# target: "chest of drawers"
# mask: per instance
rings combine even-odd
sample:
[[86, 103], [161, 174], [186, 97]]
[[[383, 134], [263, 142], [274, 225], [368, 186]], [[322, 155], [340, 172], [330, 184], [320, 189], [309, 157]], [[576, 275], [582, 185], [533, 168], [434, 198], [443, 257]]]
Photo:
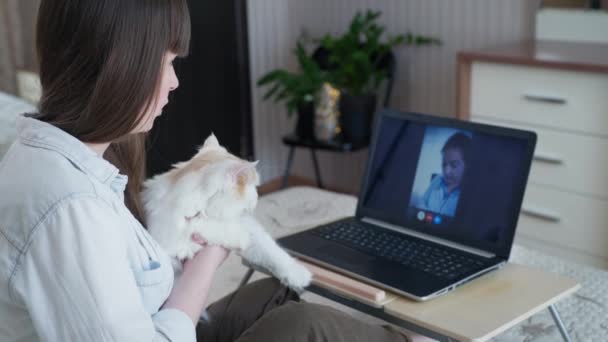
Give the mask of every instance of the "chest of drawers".
[[535, 131], [539, 136], [517, 229], [516, 241], [530, 247], [588, 264], [608, 268], [608, 44], [579, 43], [550, 41], [528, 41], [485, 50], [461, 52], [458, 57], [458, 118]]

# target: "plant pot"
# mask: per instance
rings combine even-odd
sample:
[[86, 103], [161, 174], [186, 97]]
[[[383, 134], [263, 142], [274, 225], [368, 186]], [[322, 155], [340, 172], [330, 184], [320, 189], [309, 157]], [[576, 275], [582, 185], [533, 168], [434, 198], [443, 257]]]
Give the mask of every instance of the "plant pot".
[[357, 143], [370, 141], [372, 129], [372, 120], [376, 105], [376, 94], [352, 95], [342, 91], [339, 104], [340, 112], [340, 124], [342, 131], [342, 137], [344, 141]]
[[300, 138], [306, 140], [314, 140], [314, 102], [308, 102], [298, 106], [298, 116], [296, 124], [296, 129], [295, 134]]

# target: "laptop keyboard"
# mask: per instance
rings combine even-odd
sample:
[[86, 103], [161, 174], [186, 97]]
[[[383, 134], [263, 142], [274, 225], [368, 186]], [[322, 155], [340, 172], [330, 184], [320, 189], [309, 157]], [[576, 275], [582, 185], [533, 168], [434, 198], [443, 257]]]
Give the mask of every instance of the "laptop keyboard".
[[439, 248], [394, 234], [377, 229], [371, 229], [367, 227], [362, 227], [351, 221], [340, 221], [311, 231], [316, 235], [328, 240], [334, 241], [367, 254], [387, 259], [442, 278], [453, 279], [467, 272], [477, 269], [481, 269], [485, 263], [445, 249]]

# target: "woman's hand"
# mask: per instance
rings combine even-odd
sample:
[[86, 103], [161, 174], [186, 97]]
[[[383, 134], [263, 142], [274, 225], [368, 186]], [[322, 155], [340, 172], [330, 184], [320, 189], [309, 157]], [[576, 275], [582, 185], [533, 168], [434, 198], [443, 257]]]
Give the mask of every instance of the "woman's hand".
[[204, 247], [191, 259], [187, 260], [184, 264], [184, 268], [187, 268], [194, 263], [199, 263], [200, 259], [207, 261], [204, 263], [212, 263], [217, 268], [226, 260], [230, 253], [230, 250], [220, 246], [216, 245], [209, 245], [197, 232], [191, 235], [191, 240], [199, 244]]
[[206, 305], [207, 297], [215, 271], [225, 260], [231, 251], [220, 246], [210, 245], [198, 234], [194, 234], [191, 238], [195, 242], [204, 247], [191, 259], [184, 262], [182, 274], [174, 285], [172, 292], [164, 305], [165, 308], [173, 308], [178, 309], [186, 313], [192, 319], [194, 326], [198, 322], [201, 312]]

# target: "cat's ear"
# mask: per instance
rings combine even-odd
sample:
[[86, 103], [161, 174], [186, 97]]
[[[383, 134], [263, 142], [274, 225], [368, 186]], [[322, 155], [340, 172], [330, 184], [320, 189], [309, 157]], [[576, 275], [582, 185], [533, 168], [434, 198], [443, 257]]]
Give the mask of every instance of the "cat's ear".
[[213, 133], [211, 133], [211, 134], [205, 141], [202, 148], [209, 148], [216, 147], [220, 147], [219, 141], [217, 139]]
[[217, 149], [222, 147], [219, 143], [219, 142], [213, 133], [206, 138], [206, 139], [203, 145], [199, 147], [199, 149], [197, 153], [197, 156], [203, 154], [206, 150], [213, 149]]
[[235, 184], [242, 185], [246, 184], [248, 180], [253, 182], [253, 179], [249, 179], [255, 175], [255, 168], [258, 162], [259, 161], [250, 162], [244, 161], [234, 166], [229, 169], [228, 176], [234, 185]]

